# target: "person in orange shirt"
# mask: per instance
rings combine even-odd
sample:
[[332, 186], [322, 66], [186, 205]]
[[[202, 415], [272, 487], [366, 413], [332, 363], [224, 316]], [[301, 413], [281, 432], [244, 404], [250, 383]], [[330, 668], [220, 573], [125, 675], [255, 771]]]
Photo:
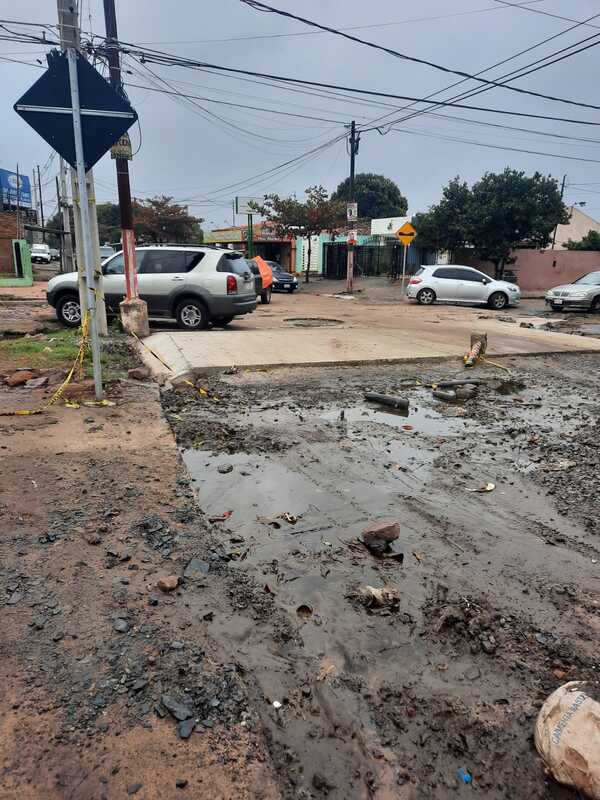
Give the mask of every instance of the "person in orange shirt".
[[271, 268], [261, 256], [255, 256], [253, 260], [254, 260], [258, 267], [261, 275], [262, 280], [261, 303], [264, 304], [269, 304], [271, 301], [272, 292], [273, 274]]

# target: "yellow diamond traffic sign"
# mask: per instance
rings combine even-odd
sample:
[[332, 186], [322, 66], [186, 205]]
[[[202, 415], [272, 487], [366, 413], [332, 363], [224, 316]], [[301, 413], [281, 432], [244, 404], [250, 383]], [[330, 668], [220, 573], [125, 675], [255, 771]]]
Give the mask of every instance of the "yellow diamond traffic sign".
[[402, 244], [407, 246], [410, 245], [415, 238], [417, 234], [415, 229], [410, 222], [406, 222], [395, 232], [395, 236]]

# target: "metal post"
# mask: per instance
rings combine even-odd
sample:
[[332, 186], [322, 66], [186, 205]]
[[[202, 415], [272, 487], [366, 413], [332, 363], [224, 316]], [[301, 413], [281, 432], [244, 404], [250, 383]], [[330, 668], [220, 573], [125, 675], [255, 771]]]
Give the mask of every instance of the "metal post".
[[402, 280], [401, 284], [402, 292], [404, 292], [405, 275], [406, 271], [407, 254], [408, 246], [405, 244], [403, 244], [403, 255], [402, 276]]
[[248, 221], [247, 244], [248, 258], [253, 258], [254, 256], [253, 228], [253, 218], [252, 214], [248, 214]]
[[[16, 192], [16, 238], [20, 240], [20, 190], [19, 186], [20, 182], [19, 165], [17, 161], [16, 172], [17, 183]], [[10, 204], [10, 192], [9, 194], [9, 206]]]
[[235, 227], [235, 221], [236, 223], [235, 214], [235, 200], [232, 200], [232, 226]]
[[87, 301], [90, 314], [90, 334], [96, 399], [101, 400], [103, 396], [100, 345], [96, 315], [96, 307], [95, 286], [93, 262], [93, 251], [90, 227], [90, 213], [88, 203], [82, 132], [77, 65], [77, 52], [75, 48], [68, 46], [67, 51], [69, 70], [71, 104], [72, 108], [77, 180], [79, 188], [83, 249], [85, 261], [87, 285]]
[[[562, 180], [560, 198], [562, 202], [563, 199], [567, 176], [565, 173]], [[554, 250], [555, 248], [555, 244], [557, 232], [557, 225], [554, 230], [553, 235], [551, 249]]]
[[[350, 138], [349, 142], [350, 156], [349, 196], [348, 198], [349, 202], [354, 202], [355, 161], [355, 157], [358, 151], [359, 137], [356, 136], [356, 127], [354, 119], [350, 126]], [[354, 259], [354, 245], [348, 243], [347, 248], [346, 292], [351, 293], [353, 289]]]
[[73, 246], [71, 230], [70, 215], [67, 193], [66, 174], [66, 168], [63, 160], [61, 156], [59, 163], [60, 175], [60, 193], [61, 201], [60, 210], [62, 214], [63, 244], [61, 255], [61, 265], [64, 272], [71, 272], [74, 270], [73, 255]]
[[[40, 173], [40, 168], [38, 164], [37, 169], [37, 175], [39, 198], [40, 207], [41, 225], [42, 229], [46, 228], [45, 227], [44, 212], [43, 202], [43, 198], [41, 182]], [[45, 230], [42, 230], [42, 241], [45, 242], [46, 238]]]

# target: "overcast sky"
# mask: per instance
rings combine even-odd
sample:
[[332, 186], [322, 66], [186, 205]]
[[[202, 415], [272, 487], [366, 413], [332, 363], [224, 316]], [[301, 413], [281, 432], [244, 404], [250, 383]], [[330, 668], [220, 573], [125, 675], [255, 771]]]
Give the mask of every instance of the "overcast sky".
[[[153, 72], [173, 84], [177, 91], [253, 107], [248, 109], [197, 101], [201, 108], [147, 89], [127, 88], [140, 119], [141, 146], [131, 165], [132, 188], [136, 197], [169, 194], [206, 220], [206, 228], [231, 223], [231, 201], [237, 190], [221, 188], [262, 173], [344, 133], [343, 122], [355, 119], [360, 126], [405, 105], [400, 101], [315, 96], [195, 70], [149, 65]], [[387, 55], [328, 33], [294, 36], [273, 35], [310, 32], [306, 25], [271, 14], [259, 13], [237, 0], [116, 0], [120, 39], [215, 64], [411, 96], [422, 97], [457, 82], [460, 78]], [[403, 124], [404, 132], [363, 133], [356, 170], [383, 173], [396, 181], [408, 199], [410, 212], [423, 210], [439, 199], [441, 187], [456, 174], [473, 183], [485, 171], [498, 171], [507, 166], [568, 178], [567, 203], [586, 201], [585, 211], [600, 218], [600, 128], [547, 121], [521, 119], [457, 109], [439, 109], [437, 113], [596, 140], [592, 142], [577, 142], [422, 115]], [[537, 0], [527, 10], [503, 6], [494, 0], [425, 0], [410, 4], [387, 0], [303, 0], [266, 0], [272, 5], [335, 27], [376, 26], [352, 31], [353, 35], [471, 74], [571, 27], [573, 23], [536, 13], [532, 9], [581, 20], [598, 13], [598, 18], [484, 75], [489, 80], [600, 32], [600, 0]], [[12, 104], [42, 72], [39, 68], [0, 60], [0, 93], [3, 109], [0, 167], [30, 173], [33, 164], [47, 165], [50, 149], [12, 110]], [[348, 158], [343, 140], [307, 160], [275, 174], [272, 179], [256, 178], [236, 193], [247, 195], [302, 193], [305, 187], [319, 182], [331, 190], [348, 175]], [[600, 48], [592, 48], [513, 83], [520, 87], [564, 98], [600, 105], [598, 86]], [[600, 122], [599, 112], [494, 88], [464, 103]], [[2, 2], [2, 16], [25, 21], [56, 23], [55, 0], [25, 0], [11, 4]], [[114, 163], [106, 156], [95, 168], [98, 200], [115, 199]], [[29, 60], [43, 57], [44, 47], [0, 41], [0, 57]], [[104, 35], [101, 0], [83, 0], [83, 29]], [[506, 151], [435, 138], [452, 137], [496, 145], [551, 153], [552, 157]], [[124, 68], [137, 70], [125, 80], [144, 86], [162, 85], [139, 64], [128, 62]], [[47, 211], [55, 206], [54, 187], [55, 159], [44, 172]], [[258, 112], [256, 106], [335, 120], [324, 122]], [[472, 81], [440, 96], [446, 98], [477, 85]], [[566, 155], [598, 160], [598, 164], [565, 160]], [[134, 147], [140, 146], [140, 129], [131, 130]]]

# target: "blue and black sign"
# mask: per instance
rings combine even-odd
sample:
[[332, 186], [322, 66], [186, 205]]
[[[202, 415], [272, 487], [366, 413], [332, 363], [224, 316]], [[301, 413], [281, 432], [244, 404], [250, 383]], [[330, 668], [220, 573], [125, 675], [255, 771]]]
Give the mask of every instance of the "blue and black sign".
[[[56, 151], [72, 166], [76, 167], [72, 106], [68, 59], [65, 52], [53, 51], [47, 55], [49, 68], [41, 77], [14, 105], [15, 111]], [[85, 170], [88, 171], [137, 120], [137, 114], [124, 96], [118, 93], [101, 74], [78, 53], [77, 64]]]

